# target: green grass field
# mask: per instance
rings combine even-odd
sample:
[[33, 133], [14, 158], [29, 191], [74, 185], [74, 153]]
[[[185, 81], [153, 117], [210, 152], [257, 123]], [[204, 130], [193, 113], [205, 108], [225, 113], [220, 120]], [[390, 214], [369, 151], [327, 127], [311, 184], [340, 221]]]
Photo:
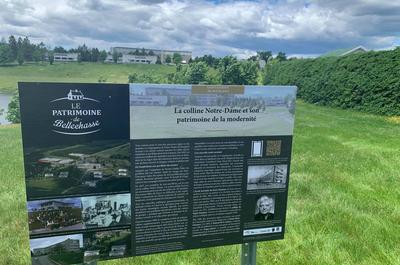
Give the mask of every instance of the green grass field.
[[[399, 175], [400, 155], [400, 126], [396, 119], [389, 121], [382, 117], [359, 113], [315, 106], [299, 102], [297, 106], [294, 145], [289, 193], [286, 240], [258, 243], [258, 264], [291, 265], [349, 264], [360, 265], [383, 264], [400, 265], [400, 179]], [[0, 264], [30, 264], [28, 230], [22, 160], [22, 152], [20, 128], [17, 124], [12, 126], [0, 126], [0, 172], [1, 176], [0, 195], [0, 251], [1, 255]], [[240, 264], [240, 245], [177, 252], [117, 260], [100, 262], [99, 264], [160, 265], [170, 264], [185, 265], [215, 264], [222, 265]]]
[[5, 93], [11, 93], [17, 90], [17, 82], [28, 81], [34, 82], [38, 81], [47, 82], [97, 82], [101, 79], [103, 82], [120, 83], [128, 83], [128, 76], [133, 73], [142, 74], [162, 76], [175, 72], [175, 66], [161, 65], [129, 64], [114, 64], [92, 63], [88, 63], [54, 63], [52, 66], [47, 63], [27, 64], [20, 66], [15, 65], [5, 66], [0, 66], [0, 92]]

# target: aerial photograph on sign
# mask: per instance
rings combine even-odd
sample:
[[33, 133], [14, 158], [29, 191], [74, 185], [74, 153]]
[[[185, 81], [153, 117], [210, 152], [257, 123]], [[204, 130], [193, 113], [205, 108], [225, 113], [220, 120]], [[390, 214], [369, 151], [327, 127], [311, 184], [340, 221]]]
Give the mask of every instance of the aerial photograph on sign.
[[83, 261], [83, 234], [71, 234], [73, 235], [68, 235], [48, 237], [44, 238], [32, 239], [30, 241], [30, 247], [32, 259], [32, 265], [49, 265], [72, 264], [81, 264]]
[[130, 173], [129, 144], [125, 141], [94, 141], [88, 143], [64, 146], [59, 146], [48, 148], [35, 149], [25, 155], [25, 163], [27, 194], [28, 198], [43, 198], [63, 195], [90, 194], [104, 192], [118, 192], [129, 191]]
[[[296, 90], [295, 86], [244, 86], [242, 93], [237, 92], [223, 93], [198, 93], [192, 89], [192, 85], [164, 85], [130, 84], [130, 97], [131, 139], [180, 138], [226, 136], [253, 136], [276, 135], [291, 135], [293, 130]], [[157, 129], [149, 131], [150, 126]], [[250, 123], [252, 126], [243, 126]]]

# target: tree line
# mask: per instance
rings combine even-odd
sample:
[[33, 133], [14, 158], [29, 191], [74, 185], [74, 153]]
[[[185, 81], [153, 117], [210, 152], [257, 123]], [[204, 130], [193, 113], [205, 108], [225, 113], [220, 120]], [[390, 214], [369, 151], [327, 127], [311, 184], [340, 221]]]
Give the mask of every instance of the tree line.
[[176, 64], [176, 72], [165, 76], [161, 76], [156, 73], [142, 74], [133, 73], [128, 77], [129, 82], [156, 83], [185, 84], [220, 84], [227, 85], [231, 84], [242, 85], [253, 85], [260, 84], [262, 80], [260, 60], [264, 61], [266, 65], [274, 64], [288, 60], [285, 54], [281, 52], [274, 57], [271, 51], [259, 51], [256, 56], [251, 57], [246, 60], [240, 60], [232, 56], [227, 56], [220, 58], [209, 55], [205, 55], [201, 57], [196, 57], [192, 60], [189, 60], [188, 65], [182, 65], [178, 62], [182, 61], [180, 57], [173, 56], [173, 63]]
[[28, 38], [28, 37], [23, 38], [19, 37], [17, 40], [14, 36], [9, 36], [8, 42], [3, 38], [0, 42], [0, 64], [15, 62], [18, 62], [20, 65], [26, 61], [33, 61], [35, 62], [44, 61], [48, 51], [48, 49], [43, 42], [36, 44], [32, 44]]
[[264, 84], [273, 85], [296, 85], [298, 88], [298, 96], [309, 103], [356, 110], [375, 114], [396, 116], [400, 115], [400, 48], [389, 51], [372, 51], [365, 53], [355, 54], [339, 57], [322, 57], [314, 59], [306, 59], [287, 61], [276, 64], [267, 65], [262, 75]]
[[105, 50], [100, 50], [97, 48], [89, 48], [84, 44], [72, 49], [66, 49], [61, 46], [57, 46], [52, 49], [41, 42], [38, 44], [31, 43], [28, 37], [19, 37], [17, 38], [12, 35], [7, 40], [3, 38], [0, 42], [0, 64], [17, 63], [21, 65], [25, 62], [38, 62], [49, 61], [51, 65], [54, 61], [54, 53], [78, 53], [78, 62], [104, 62], [108, 54]]

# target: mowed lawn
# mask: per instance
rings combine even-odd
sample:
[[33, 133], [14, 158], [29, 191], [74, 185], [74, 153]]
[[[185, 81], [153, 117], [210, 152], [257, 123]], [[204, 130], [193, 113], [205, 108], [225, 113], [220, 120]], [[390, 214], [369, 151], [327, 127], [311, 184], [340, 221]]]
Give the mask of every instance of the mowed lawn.
[[[285, 240], [259, 243], [257, 264], [291, 265], [352, 264], [362, 265], [381, 264], [400, 264], [400, 179], [399, 175], [400, 155], [400, 124], [388, 121], [383, 117], [310, 105], [298, 101], [289, 195], [286, 236]], [[19, 125], [12, 126], [0, 126], [0, 172], [1, 176], [0, 195], [0, 264], [30, 264], [22, 159], [22, 151]], [[212, 264], [224, 265], [240, 264], [240, 245], [177, 252], [102, 262], [98, 264], [162, 265], [169, 264], [189, 265]]]
[[163, 65], [131, 64], [115, 64], [93, 63], [84, 62], [80, 63], [65, 63], [55, 62], [52, 66], [47, 63], [37, 63], [25, 64], [21, 66], [16, 65], [4, 66], [0, 66], [0, 92], [10, 93], [16, 91], [18, 82], [41, 82], [97, 82], [128, 83], [128, 76], [133, 73], [151, 75], [161, 77], [166, 77], [167, 75], [176, 71], [175, 66]]

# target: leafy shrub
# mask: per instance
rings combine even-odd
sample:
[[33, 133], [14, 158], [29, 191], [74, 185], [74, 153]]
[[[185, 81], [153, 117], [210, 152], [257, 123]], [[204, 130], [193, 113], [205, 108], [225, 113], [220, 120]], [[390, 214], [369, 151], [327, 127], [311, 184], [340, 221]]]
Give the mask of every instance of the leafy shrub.
[[18, 93], [15, 93], [11, 99], [11, 100], [8, 105], [7, 115], [6, 118], [9, 122], [14, 123], [20, 123], [21, 118], [20, 117], [19, 98], [19, 97]]
[[400, 115], [400, 48], [392, 51], [387, 51], [371, 52], [340, 57], [334, 57], [311, 59], [303, 59], [287, 61], [267, 66], [264, 71], [263, 76], [264, 78], [263, 83], [273, 85], [294, 85], [298, 86], [298, 96], [306, 101], [311, 103], [356, 110], [377, 114], [386, 115]]

